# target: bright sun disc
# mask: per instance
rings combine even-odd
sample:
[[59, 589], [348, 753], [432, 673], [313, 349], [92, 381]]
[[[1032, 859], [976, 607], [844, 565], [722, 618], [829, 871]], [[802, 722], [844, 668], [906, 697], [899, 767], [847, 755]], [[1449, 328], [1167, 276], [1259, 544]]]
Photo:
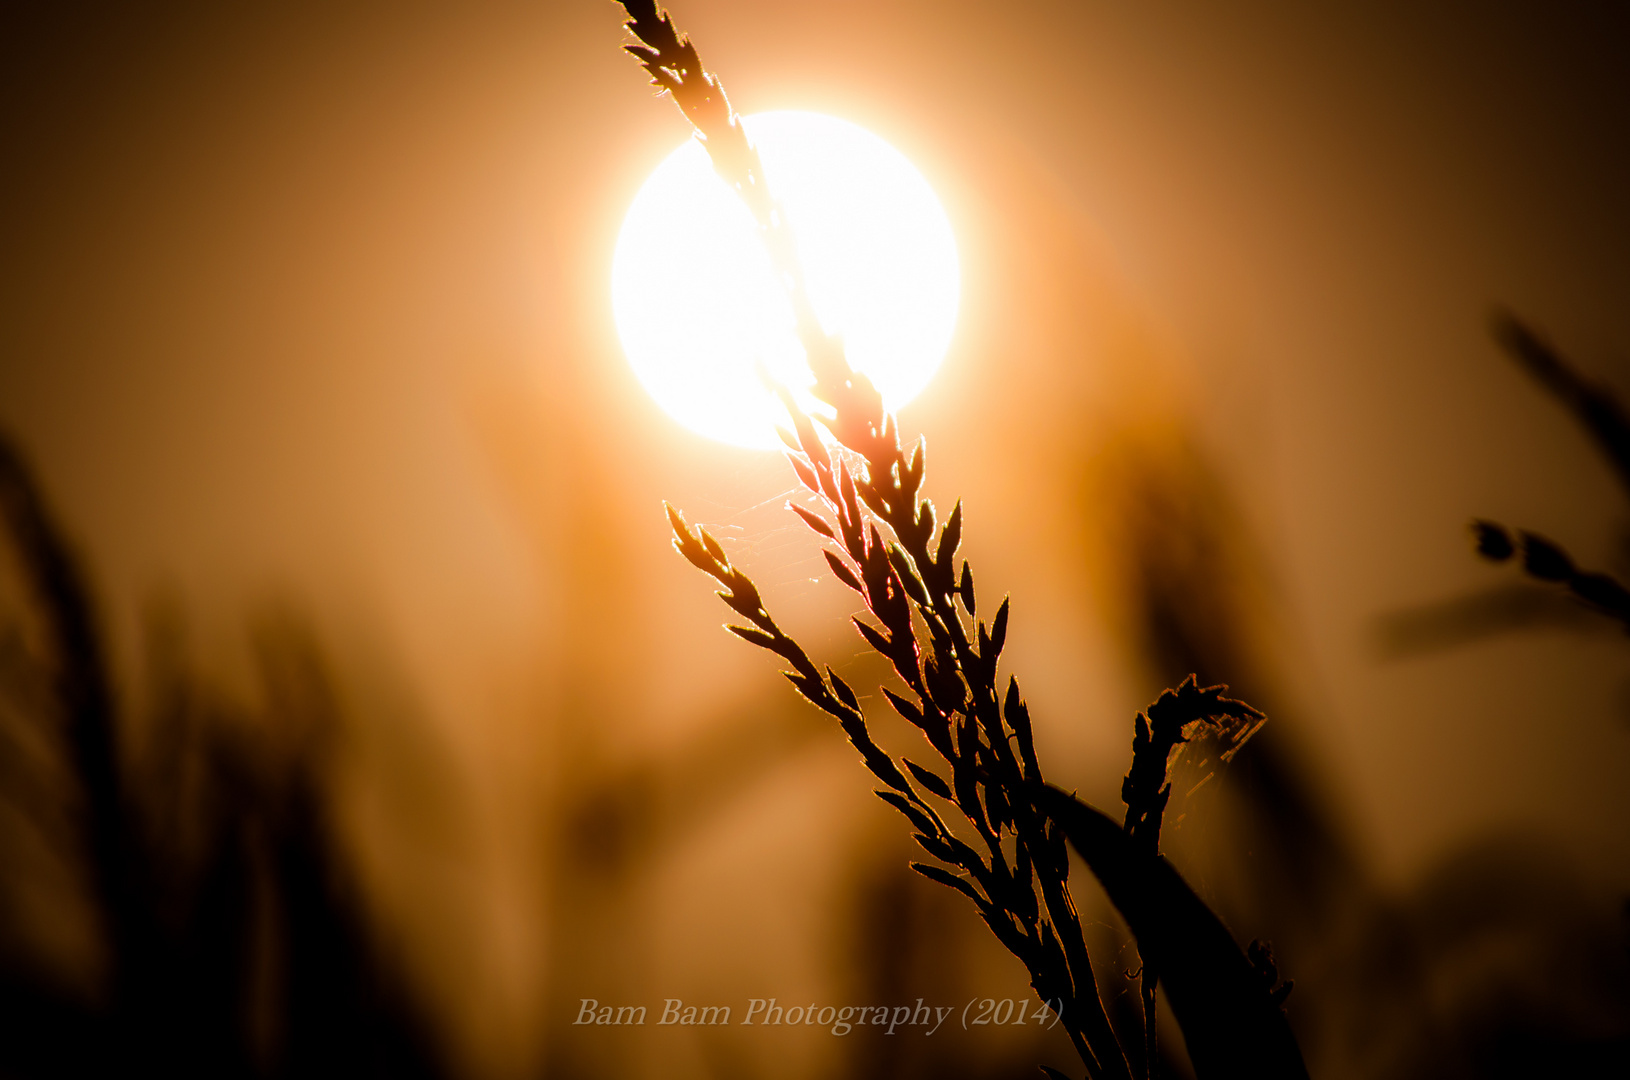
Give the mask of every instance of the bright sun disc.
[[[759, 373], [790, 388], [807, 412], [817, 408], [789, 300], [778, 281], [749, 209], [715, 172], [702, 145], [692, 138], [663, 161], [639, 191], [624, 221], [613, 260], [612, 299], [618, 334], [639, 380], [667, 412], [692, 431], [752, 449], [779, 447], [773, 426], [787, 417]], [[826, 331], [842, 338], [850, 365], [870, 377], [890, 410], [899, 409], [927, 384], [949, 345], [959, 297], [959, 263], [949, 223], [934, 193], [917, 170], [884, 140], [846, 121], [815, 113], [786, 111], [746, 116], [743, 122], [761, 157], [769, 188], [778, 198], [795, 237], [813, 308]]]

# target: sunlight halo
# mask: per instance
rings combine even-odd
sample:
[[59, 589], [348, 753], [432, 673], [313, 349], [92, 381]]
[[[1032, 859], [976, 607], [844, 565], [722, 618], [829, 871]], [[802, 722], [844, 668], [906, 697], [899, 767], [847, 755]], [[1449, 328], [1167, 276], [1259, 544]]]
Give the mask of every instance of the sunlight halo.
[[[640, 189], [624, 221], [613, 260], [611, 300], [619, 337], [638, 378], [667, 413], [692, 431], [741, 447], [779, 448], [773, 424], [786, 424], [786, 413], [759, 376], [759, 365], [792, 390], [806, 411], [823, 411], [807, 392], [812, 380], [797, 338], [791, 305], [778, 281], [749, 209], [714, 171], [702, 145], [693, 137], [666, 158]], [[943, 358], [955, 324], [961, 283], [956, 247], [945, 212], [926, 181], [904, 156], [872, 133], [836, 117], [785, 110], [742, 118], [796, 239], [813, 306], [825, 330], [842, 338], [851, 365], [870, 376], [893, 411], [922, 391]]]

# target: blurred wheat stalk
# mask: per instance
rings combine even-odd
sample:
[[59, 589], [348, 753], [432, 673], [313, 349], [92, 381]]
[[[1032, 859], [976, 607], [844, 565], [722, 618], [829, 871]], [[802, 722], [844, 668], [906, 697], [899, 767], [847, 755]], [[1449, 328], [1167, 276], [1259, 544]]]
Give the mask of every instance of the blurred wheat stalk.
[[[1630, 416], [1608, 388], [1591, 382], [1525, 323], [1509, 312], [1499, 311], [1491, 324], [1494, 336], [1510, 357], [1573, 415], [1612, 468], [1623, 487], [1630, 493]], [[1571, 598], [1630, 627], [1630, 588], [1605, 572], [1582, 571], [1560, 545], [1534, 533], [1519, 530], [1514, 540], [1510, 529], [1493, 521], [1477, 520], [1471, 526], [1478, 553], [1491, 562], [1505, 562], [1520, 552], [1522, 570], [1537, 581], [1559, 584]]]
[[[718, 171], [750, 208], [790, 295], [814, 380], [813, 394], [834, 412], [818, 419], [836, 442], [830, 446], [784, 390], [781, 394], [795, 431], [783, 432], [797, 476], [824, 506], [825, 514], [787, 504], [828, 546], [822, 552], [835, 577], [858, 594], [876, 623], [852, 620], [867, 644], [890, 662], [907, 693], [881, 688], [893, 708], [922, 733], [939, 762], [929, 765], [887, 752], [874, 741], [856, 692], [828, 666], [823, 670], [770, 616], [753, 581], [732, 564], [716, 538], [666, 507], [678, 551], [724, 587], [719, 595], [744, 622], [727, 629], [787, 662], [786, 677], [807, 700], [835, 718], [883, 788], [875, 793], [911, 821], [915, 840], [935, 862], [910, 864], [915, 871], [968, 897], [998, 940], [1025, 964], [1038, 997], [1058, 1013], [1091, 1077], [1130, 1080], [1133, 1071], [1102, 1003], [1070, 889], [1066, 829], [1041, 807], [1049, 799], [1034, 747], [1030, 715], [1014, 676], [1003, 686], [997, 670], [1010, 618], [1005, 597], [988, 623], [978, 618], [974, 578], [968, 562], [956, 560], [964, 522], [960, 501], [941, 525], [932, 502], [922, 496], [926, 444], [903, 448], [895, 421], [866, 375], [849, 368], [840, 343], [822, 333], [807, 299], [789, 226], [766, 183], [761, 163], [720, 83], [653, 0], [621, 0], [638, 44], [624, 46], [689, 118]], [[1121, 829], [1136, 860], [1156, 859], [1173, 752], [1190, 739], [1212, 737], [1226, 762], [1266, 720], [1256, 708], [1222, 696], [1225, 687], [1199, 688], [1191, 677], [1137, 718], [1132, 767], [1122, 787], [1127, 810]], [[1145, 1071], [1154, 1062], [1154, 988], [1159, 969], [1146, 950], [1142, 973]], [[954, 809], [975, 842], [964, 840], [941, 813]]]

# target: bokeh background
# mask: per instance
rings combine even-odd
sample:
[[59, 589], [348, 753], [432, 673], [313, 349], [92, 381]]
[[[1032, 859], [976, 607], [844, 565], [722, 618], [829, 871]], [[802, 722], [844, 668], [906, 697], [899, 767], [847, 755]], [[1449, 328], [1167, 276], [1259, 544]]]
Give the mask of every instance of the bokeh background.
[[[573, 1026], [583, 997], [614, 1004], [846, 1003], [1025, 997], [1026, 978], [958, 897], [908, 872], [912, 846], [833, 725], [795, 699], [767, 659], [717, 629], [726, 612], [668, 545], [661, 499], [714, 526], [807, 646], [862, 681], [878, 679], [807, 533], [781, 508], [794, 480], [783, 459], [709, 444], [663, 417], [622, 362], [609, 313], [609, 260], [622, 213], [648, 171], [688, 134], [681, 115], [644, 85], [611, 3], [7, 5], [0, 17], [0, 417], [88, 580], [109, 677], [112, 770], [87, 779], [85, 739], [50, 682], [69, 670], [15, 534], [5, 568], [0, 1074], [67, 1075], [153, 1061], [179, 1075], [1031, 1076], [1038, 1060], [1073, 1069], [1068, 1043], [1026, 1027], [892, 1037], [784, 1029]], [[1630, 35], [1614, 5], [990, 4], [686, 0], [673, 13], [742, 110], [814, 108], [866, 125], [912, 158], [942, 196], [962, 247], [964, 308], [943, 372], [901, 420], [928, 438], [930, 495], [964, 499], [981, 594], [1014, 596], [1007, 664], [1024, 681], [1048, 775], [1115, 811], [1135, 712], [1191, 670], [1267, 708], [1273, 721], [1229, 770], [1179, 805], [1167, 850], [1243, 939], [1271, 939], [1315, 1077], [1506, 1075], [1625, 1055], [1630, 1017], [1630, 646], [1620, 629], [1471, 554], [1466, 523], [1487, 516], [1551, 536], [1592, 569], [1626, 569], [1626, 495], [1576, 422], [1500, 354], [1487, 329], [1499, 303], [1528, 318], [1595, 380], [1630, 391]], [[1117, 1015], [1127, 1015], [1135, 953], [1083, 869], [1074, 882]]]

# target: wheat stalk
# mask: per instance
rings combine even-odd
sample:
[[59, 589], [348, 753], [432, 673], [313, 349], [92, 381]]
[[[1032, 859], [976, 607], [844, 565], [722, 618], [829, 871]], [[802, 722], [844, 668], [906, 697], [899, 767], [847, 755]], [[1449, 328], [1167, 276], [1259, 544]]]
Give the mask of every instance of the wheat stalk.
[[[1069, 863], [1063, 830], [1037, 806], [1045, 791], [1028, 708], [1014, 676], [1002, 685], [997, 666], [1007, 635], [1010, 606], [1006, 596], [988, 623], [978, 618], [973, 572], [957, 555], [964, 524], [960, 500], [941, 525], [934, 504], [922, 495], [927, 445], [920, 438], [909, 454], [871, 381], [849, 367], [840, 344], [820, 331], [807, 300], [790, 230], [765, 181], [761, 163], [717, 77], [704, 69], [694, 47], [651, 0], [622, 0], [639, 45], [625, 46], [691, 121], [720, 175], [738, 191], [753, 212], [794, 304], [819, 399], [832, 407], [834, 416], [818, 418], [837, 445], [830, 445], [784, 389], [780, 392], [795, 431], [783, 434], [797, 478], [817, 497], [825, 513], [787, 504], [826, 543], [823, 554], [835, 577], [860, 596], [874, 621], [852, 620], [867, 645], [888, 660], [908, 693], [881, 688], [895, 711], [920, 731], [939, 760], [936, 768], [889, 754], [874, 741], [857, 693], [828, 666], [824, 670], [774, 621], [750, 577], [734, 566], [715, 537], [666, 504], [677, 551], [724, 587], [718, 595], [744, 622], [726, 629], [784, 660], [788, 680], [810, 703], [835, 718], [883, 789], [875, 793], [912, 822], [916, 842], [936, 861], [910, 863], [913, 870], [966, 896], [1001, 943], [1025, 964], [1038, 997], [1056, 1009], [1091, 1078], [1131, 1080], [1131, 1068], [1105, 1012], [1068, 885]], [[1152, 858], [1157, 851], [1172, 751], [1206, 724], [1227, 735], [1236, 751], [1264, 719], [1260, 711], [1221, 695], [1225, 687], [1198, 688], [1192, 677], [1138, 716], [1132, 767], [1122, 788], [1128, 808], [1124, 831]], [[1154, 1062], [1154, 966], [1143, 965], [1146, 1064]], [[941, 813], [953, 809], [973, 832], [978, 846], [962, 839]]]

